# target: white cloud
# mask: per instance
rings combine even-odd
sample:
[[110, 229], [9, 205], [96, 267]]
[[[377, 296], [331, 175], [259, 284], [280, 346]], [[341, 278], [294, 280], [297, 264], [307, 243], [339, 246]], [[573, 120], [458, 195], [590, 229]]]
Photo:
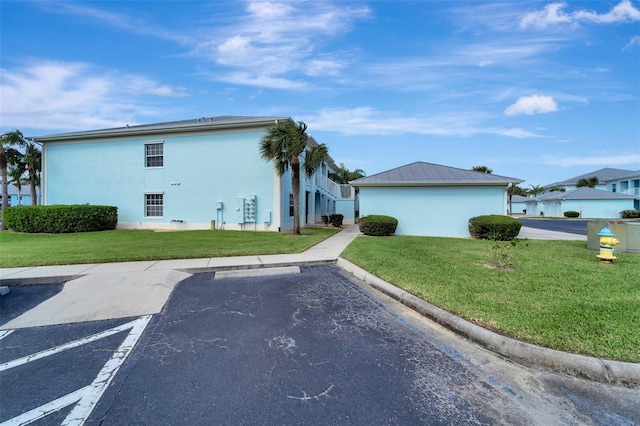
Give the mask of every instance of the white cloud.
[[147, 95], [167, 97], [186, 96], [184, 89], [161, 85], [144, 76], [117, 73], [112, 71], [98, 71], [87, 63], [42, 61], [27, 64], [18, 69], [1, 69], [3, 77], [0, 87], [0, 95], [2, 99], [0, 114], [3, 127], [22, 128], [62, 129], [67, 130], [114, 126], [134, 123], [137, 117], [145, 116], [156, 112], [151, 108], [145, 106], [145, 101], [141, 98]]
[[606, 13], [600, 14], [596, 12], [588, 10], [581, 10], [571, 13], [563, 12], [567, 5], [565, 2], [551, 3], [547, 4], [543, 10], [528, 13], [523, 16], [520, 21], [520, 28], [524, 29], [532, 27], [536, 29], [541, 29], [560, 24], [576, 24], [580, 22], [590, 22], [604, 24], [631, 22], [640, 21], [640, 10], [636, 9], [630, 0], [623, 0]]
[[[338, 52], [326, 53], [320, 47], [325, 41], [349, 31], [355, 20], [366, 18], [370, 13], [369, 8], [317, 2], [248, 2], [246, 9], [247, 13], [231, 23], [217, 27], [214, 34], [202, 37], [190, 53], [195, 55], [236, 70], [220, 74], [222, 81], [254, 85], [259, 81], [266, 87], [283, 88], [298, 88], [307, 84], [296, 80], [296, 76], [310, 76], [337, 75], [346, 65], [348, 61], [341, 58], [342, 54]], [[246, 75], [250, 78], [233, 78]]]
[[591, 11], [579, 11], [574, 13], [574, 18], [579, 21], [588, 21], [607, 24], [608, 23], [633, 22], [640, 21], [640, 10], [636, 9], [631, 3], [630, 0], [623, 0], [615, 6], [607, 13], [601, 14]]
[[480, 126], [475, 122], [480, 120], [472, 118], [472, 114], [463, 111], [457, 114], [431, 114], [423, 116], [407, 116], [391, 111], [380, 111], [370, 107], [358, 107], [351, 109], [322, 109], [315, 115], [302, 117], [303, 121], [315, 130], [340, 133], [347, 135], [396, 135], [411, 134], [437, 136], [454, 136], [465, 137], [482, 134], [491, 134], [518, 138], [539, 137], [535, 133], [517, 128], [506, 129], [502, 128]]
[[566, 167], [575, 166], [611, 166], [630, 165], [634, 168], [640, 166], [640, 153], [630, 153], [612, 156], [573, 157], [555, 156], [545, 156], [543, 160], [545, 164], [550, 165]]
[[524, 28], [533, 27], [539, 29], [545, 28], [550, 25], [572, 22], [572, 18], [561, 10], [566, 7], [566, 3], [551, 3], [546, 5], [542, 11], [531, 12], [522, 16], [520, 23], [520, 28]]
[[183, 43], [189, 43], [191, 39], [183, 33], [156, 26], [150, 22], [119, 13], [108, 11], [76, 2], [58, 1], [52, 1], [48, 2], [38, 2], [34, 4], [51, 13], [80, 17], [85, 24], [89, 21], [96, 21], [117, 28], [138, 34], [142, 34]]
[[549, 96], [537, 95], [530, 95], [532, 96], [521, 97], [516, 102], [505, 109], [504, 114], [508, 116], [522, 115], [524, 114], [529, 115], [553, 112], [557, 111], [558, 109], [557, 105], [553, 98]]
[[633, 37], [632, 37], [628, 44], [623, 48], [623, 50], [627, 50], [632, 48], [636, 46], [639, 47], [640, 47], [640, 36], [635, 36]]
[[300, 90], [307, 87], [307, 82], [291, 80], [283, 78], [274, 77], [267, 75], [255, 74], [239, 71], [235, 72], [211, 75], [215, 80], [239, 85], [252, 86], [262, 88], [266, 87], [270, 88], [292, 90]]

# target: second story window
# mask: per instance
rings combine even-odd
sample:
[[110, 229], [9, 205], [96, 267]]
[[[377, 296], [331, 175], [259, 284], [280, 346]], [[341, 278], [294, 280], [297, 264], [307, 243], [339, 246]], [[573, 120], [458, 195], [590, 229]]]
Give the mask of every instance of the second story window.
[[145, 167], [163, 167], [163, 143], [146, 143], [145, 146]]

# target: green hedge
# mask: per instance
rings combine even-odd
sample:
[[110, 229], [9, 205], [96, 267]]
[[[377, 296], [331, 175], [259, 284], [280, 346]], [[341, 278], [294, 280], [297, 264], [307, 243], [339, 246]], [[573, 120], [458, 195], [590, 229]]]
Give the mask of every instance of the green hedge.
[[471, 218], [468, 226], [470, 234], [475, 238], [482, 239], [504, 241], [510, 241], [516, 238], [519, 233], [523, 223], [509, 216], [497, 215], [485, 215]]
[[622, 218], [640, 218], [640, 210], [625, 210], [620, 212]]
[[359, 218], [359, 230], [366, 235], [373, 236], [386, 236], [395, 233], [397, 227], [398, 221], [396, 218], [384, 215], [370, 215]]
[[576, 211], [566, 211], [565, 213], [564, 211], [564, 216], [568, 218], [578, 218], [580, 215], [580, 213]]
[[5, 225], [9, 229], [17, 232], [32, 233], [65, 233], [99, 231], [115, 229], [117, 222], [117, 207], [109, 206], [81, 205], [59, 205], [39, 206], [17, 206], [6, 209], [4, 216]]

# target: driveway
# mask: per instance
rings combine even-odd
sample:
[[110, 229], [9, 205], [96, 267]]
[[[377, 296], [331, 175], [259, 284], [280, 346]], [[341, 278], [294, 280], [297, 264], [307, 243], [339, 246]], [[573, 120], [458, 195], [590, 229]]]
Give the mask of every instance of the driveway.
[[519, 219], [525, 227], [548, 230], [551, 231], [569, 233], [587, 236], [587, 220], [571, 219], [539, 219], [519, 218]]
[[[640, 424], [637, 390], [601, 384], [510, 363], [463, 340], [377, 292], [335, 266], [302, 267], [298, 275], [217, 279], [213, 273], [196, 274], [178, 284], [163, 311], [154, 316], [17, 330], [0, 341], [3, 361], [16, 350], [23, 355], [42, 350], [48, 339], [62, 346], [61, 334], [75, 341], [82, 333], [106, 334], [103, 329], [124, 331], [62, 355], [2, 371], [1, 383], [16, 383], [15, 387], [0, 386], [0, 422], [68, 394], [76, 395], [90, 384], [107, 382], [101, 375], [115, 357], [123, 363], [109, 378], [109, 386], [97, 398], [86, 423], [106, 425], [135, 424], [495, 424], [529, 425]], [[45, 424], [58, 424], [87, 400], [82, 394], [76, 407], [73, 403], [43, 419]], [[124, 345], [138, 326], [134, 344]]]

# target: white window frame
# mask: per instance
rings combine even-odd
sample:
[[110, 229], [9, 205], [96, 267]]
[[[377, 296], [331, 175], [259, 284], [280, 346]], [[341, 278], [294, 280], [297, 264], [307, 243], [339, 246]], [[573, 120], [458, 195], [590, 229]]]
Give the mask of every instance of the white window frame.
[[[145, 157], [144, 162], [145, 168], [150, 169], [156, 169], [164, 167], [164, 141], [150, 141], [144, 143], [145, 149], [144, 153]], [[162, 153], [160, 154], [155, 153], [149, 154], [148, 150], [151, 145], [158, 145], [162, 148]], [[149, 165], [149, 160], [158, 158], [160, 156], [162, 165]]]
[[293, 217], [295, 212], [293, 211], [295, 210], [294, 205], [294, 195], [293, 193], [289, 193], [289, 217]]
[[[164, 215], [164, 191], [157, 191], [155, 192], [144, 192], [144, 219], [163, 219]], [[161, 196], [160, 200], [162, 204], [149, 204], [149, 195], [159, 195]], [[156, 207], [160, 205], [162, 215], [148, 215], [150, 207]]]

